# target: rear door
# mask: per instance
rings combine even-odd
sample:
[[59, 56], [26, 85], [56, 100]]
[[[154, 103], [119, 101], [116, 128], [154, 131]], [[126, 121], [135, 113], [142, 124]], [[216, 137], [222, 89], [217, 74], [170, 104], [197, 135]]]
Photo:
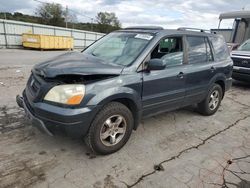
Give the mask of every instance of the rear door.
[[181, 36], [163, 38], [152, 52], [149, 59], [157, 58], [162, 59], [166, 66], [165, 70], [154, 70], [149, 72], [145, 71], [143, 73], [143, 90], [142, 94], [143, 110], [143, 115], [145, 116], [154, 114], [165, 111], [171, 110], [180, 107], [184, 99], [185, 91], [185, 77], [183, 61], [184, 54], [183, 47], [183, 37]]
[[186, 74], [186, 92], [185, 101], [183, 104], [184, 106], [187, 105], [193, 104], [201, 101], [205, 96], [207, 92], [209, 85], [210, 81], [216, 73], [216, 68], [214, 65], [214, 59], [213, 57], [211, 45], [207, 37], [201, 36], [186, 36], [187, 56], [188, 62], [188, 66], [187, 64], [185, 72]]

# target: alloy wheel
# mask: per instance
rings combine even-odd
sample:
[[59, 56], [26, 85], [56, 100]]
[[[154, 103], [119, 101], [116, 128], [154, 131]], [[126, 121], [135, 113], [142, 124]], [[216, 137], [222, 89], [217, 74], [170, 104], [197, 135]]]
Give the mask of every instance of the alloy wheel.
[[127, 125], [126, 121], [124, 117], [120, 115], [114, 115], [105, 120], [101, 128], [100, 135], [100, 139], [102, 143], [106, 146], [113, 146], [119, 143], [123, 138], [126, 132]]
[[214, 90], [211, 94], [210, 96], [209, 103], [209, 109], [213, 111], [214, 110], [216, 109], [219, 103], [220, 98], [219, 93], [219, 91], [218, 90]]

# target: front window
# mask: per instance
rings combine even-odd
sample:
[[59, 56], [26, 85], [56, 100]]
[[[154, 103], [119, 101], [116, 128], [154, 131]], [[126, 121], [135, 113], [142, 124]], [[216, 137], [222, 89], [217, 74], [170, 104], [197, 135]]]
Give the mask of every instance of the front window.
[[136, 59], [153, 37], [153, 35], [152, 34], [138, 33], [131, 33], [115, 32], [117, 33], [112, 33], [106, 36], [95, 43], [85, 50], [84, 53], [86, 53], [94, 56], [103, 60], [107, 63], [127, 66], [129, 65]]
[[151, 53], [151, 59], [161, 59], [165, 65], [169, 67], [173, 66], [180, 65], [183, 63], [183, 52], [182, 41], [182, 37], [169, 37], [161, 40], [160, 42]]
[[248, 40], [242, 44], [238, 49], [238, 50], [243, 51], [250, 51], [250, 40]]

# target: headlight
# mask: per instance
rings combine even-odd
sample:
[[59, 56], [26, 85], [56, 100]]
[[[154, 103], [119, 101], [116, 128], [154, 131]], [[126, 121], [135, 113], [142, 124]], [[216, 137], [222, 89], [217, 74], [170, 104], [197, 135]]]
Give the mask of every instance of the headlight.
[[44, 100], [59, 103], [71, 105], [75, 105], [80, 104], [85, 94], [85, 86], [80, 84], [69, 84], [67, 85], [60, 85], [56, 86], [49, 90], [44, 99]]

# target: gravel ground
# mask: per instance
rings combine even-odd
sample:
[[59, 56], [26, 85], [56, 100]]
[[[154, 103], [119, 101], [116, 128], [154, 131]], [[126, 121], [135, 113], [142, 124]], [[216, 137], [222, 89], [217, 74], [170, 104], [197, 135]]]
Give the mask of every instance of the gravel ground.
[[41, 188], [48, 187], [54, 188], [83, 187], [104, 188], [117, 187], [161, 187], [180, 188], [190, 187], [194, 188], [205, 187], [235, 187], [250, 188], [250, 84], [234, 82], [232, 89], [227, 92], [219, 110], [215, 115], [208, 117], [201, 116], [192, 107], [171, 112], [144, 119], [138, 129], [132, 135], [129, 141], [123, 149], [111, 155], [105, 156], [95, 156], [88, 150], [82, 140], [70, 138], [60, 135], [52, 137], [43, 134], [33, 128], [25, 118], [23, 110], [17, 107], [14, 97], [22, 92], [33, 65], [37, 63], [63, 53], [65, 51], [48, 51], [12, 50], [0, 50], [0, 161], [0, 187], [37, 187]]

